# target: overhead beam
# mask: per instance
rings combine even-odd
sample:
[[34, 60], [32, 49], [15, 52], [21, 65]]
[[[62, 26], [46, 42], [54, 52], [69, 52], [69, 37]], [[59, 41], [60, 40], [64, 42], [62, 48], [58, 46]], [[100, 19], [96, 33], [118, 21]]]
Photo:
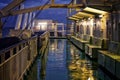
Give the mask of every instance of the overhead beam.
[[[40, 10], [48, 9], [50, 6], [51, 5], [45, 5], [44, 7], [42, 6], [34, 7], [25, 9], [17, 10], [10, 11], [10, 15], [14, 15], [26, 13], [35, 11]], [[7, 15], [6, 14], [6, 16], [7, 16]], [[1, 17], [1, 16], [0, 15], [0, 17]]]
[[21, 4], [24, 0], [14, 0], [6, 6], [0, 10], [0, 16], [3, 15], [3, 16], [7, 14], [9, 10], [10, 10]]
[[67, 4], [54, 4], [49, 7], [51, 8], [81, 8], [85, 6], [82, 4], [69, 4], [71, 5]]
[[73, 15], [72, 17], [80, 19], [84, 17], [82, 16]]
[[[43, 6], [39, 6], [31, 8], [19, 10], [14, 10], [12, 11], [10, 10], [14, 8], [24, 1], [26, 0], [13, 0], [12, 2], [0, 10], [0, 18], [3, 17], [7, 16], [12, 15], [20, 14], [30, 12], [38, 10], [41, 10], [49, 8], [81, 8], [86, 6], [82, 4], [55, 4], [54, 5], [54, 0], [51, 0], [51, 4], [46, 5], [43, 9]], [[114, 0], [110, 2], [109, 0], [104, 1], [106, 0], [102, 0], [100, 1], [106, 3], [104, 4], [97, 4], [91, 3], [89, 2], [91, 1], [86, 2], [86, 0], [84, 0], [82, 1], [90, 4], [87, 4], [87, 6], [100, 7], [105, 7], [106, 5], [107, 9], [112, 6], [113, 2], [114, 4], [117, 3], [119, 4], [120, 3], [119, 0], [115, 0], [114, 2]], [[72, 2], [71, 3], [74, 1], [72, 0]]]
[[35, 11], [40, 10], [42, 10], [50, 8], [79, 8], [84, 6], [81, 4], [67, 5], [69, 4], [53, 4], [55, 5], [47, 4], [49, 5], [45, 5], [43, 8], [43, 6], [39, 6], [25, 9], [17, 10], [13, 10], [9, 11], [9, 13], [4, 14], [6, 15], [0, 15], [0, 17], [3, 17], [13, 15], [21, 14]]
[[68, 17], [68, 19], [73, 20], [74, 20], [78, 21], [79, 19], [72, 17]]

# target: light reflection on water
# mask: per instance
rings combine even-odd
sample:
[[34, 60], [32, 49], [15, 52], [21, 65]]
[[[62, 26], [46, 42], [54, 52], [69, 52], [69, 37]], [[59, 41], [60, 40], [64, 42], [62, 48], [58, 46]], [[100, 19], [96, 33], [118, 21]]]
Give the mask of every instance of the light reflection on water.
[[[29, 76], [28, 74], [25, 80], [99, 80], [98, 78], [98, 74], [100, 74], [100, 78], [101, 77], [103, 77], [101, 73], [101, 72], [100, 73], [97, 70], [101, 71], [100, 70], [101, 69], [98, 69], [97, 63], [95, 61], [93, 62], [88, 59], [83, 52], [82, 52], [75, 47], [75, 46], [65, 39], [50, 39], [49, 46], [47, 49], [48, 49], [48, 53], [47, 54], [47, 50], [44, 56], [40, 57], [38, 57], [34, 64], [29, 72]], [[103, 80], [105, 80], [104, 78]]]
[[67, 78], [68, 74], [67, 74], [66, 59], [66, 39], [51, 39], [49, 44], [49, 48], [48, 59], [46, 69], [46, 80], [68, 80], [68, 76]]
[[90, 60], [86, 58], [84, 53], [79, 50], [68, 42], [67, 47], [68, 47], [67, 50], [67, 58], [68, 56], [67, 61], [68, 65], [66, 66], [68, 66], [69, 76], [69, 80], [97, 80], [97, 75], [96, 72], [97, 74], [96, 68], [97, 70], [97, 64], [96, 63], [93, 65], [94, 62], [88, 61]]

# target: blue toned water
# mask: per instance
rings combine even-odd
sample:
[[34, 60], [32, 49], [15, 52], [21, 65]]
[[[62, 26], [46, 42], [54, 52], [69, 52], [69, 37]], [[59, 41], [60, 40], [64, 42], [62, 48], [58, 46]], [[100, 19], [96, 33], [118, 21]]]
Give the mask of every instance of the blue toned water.
[[106, 80], [110, 79], [112, 80], [109, 76], [104, 73], [104, 71], [99, 68], [97, 63], [96, 61], [92, 61], [87, 58], [84, 52], [82, 52], [78, 49], [70, 42], [66, 39], [50, 39], [47, 50], [46, 51], [43, 56], [38, 56], [38, 57], [35, 62], [30, 69], [30, 71], [28, 71], [28, 75], [25, 76], [25, 80]]

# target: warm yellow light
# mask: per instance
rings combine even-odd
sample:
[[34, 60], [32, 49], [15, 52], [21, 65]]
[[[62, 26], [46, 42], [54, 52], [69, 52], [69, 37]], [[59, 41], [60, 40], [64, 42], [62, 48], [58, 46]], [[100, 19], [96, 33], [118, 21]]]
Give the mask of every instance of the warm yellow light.
[[80, 19], [84, 17], [76, 16], [78, 15], [73, 15], [72, 17]]
[[102, 16], [104, 15], [99, 15], [100, 18], [104, 17]]
[[73, 17], [69, 17], [69, 19], [74, 20], [80, 20], [78, 19]]
[[47, 22], [39, 22], [38, 25], [39, 29], [42, 30], [47, 30]]
[[83, 12], [79, 12], [75, 15], [77, 16], [88, 17], [93, 17], [94, 15]]
[[95, 13], [102, 14], [106, 14], [107, 12], [102, 10], [94, 9], [95, 8], [86, 7], [86, 8], [82, 10]]

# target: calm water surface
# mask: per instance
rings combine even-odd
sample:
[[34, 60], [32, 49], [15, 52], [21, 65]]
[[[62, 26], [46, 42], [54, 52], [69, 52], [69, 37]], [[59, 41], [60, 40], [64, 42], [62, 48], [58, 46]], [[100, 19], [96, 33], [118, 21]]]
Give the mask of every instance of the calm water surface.
[[38, 56], [38, 57], [35, 62], [30, 69], [30, 71], [28, 71], [28, 75], [26, 77], [25, 75], [25, 80], [111, 80], [102, 70], [98, 68], [97, 63], [94, 61], [89, 60], [85, 55], [85, 54], [75, 47], [72, 43], [65, 39], [50, 39], [49, 45], [46, 51], [43, 56]]

